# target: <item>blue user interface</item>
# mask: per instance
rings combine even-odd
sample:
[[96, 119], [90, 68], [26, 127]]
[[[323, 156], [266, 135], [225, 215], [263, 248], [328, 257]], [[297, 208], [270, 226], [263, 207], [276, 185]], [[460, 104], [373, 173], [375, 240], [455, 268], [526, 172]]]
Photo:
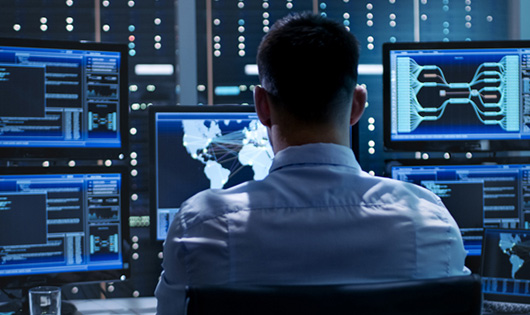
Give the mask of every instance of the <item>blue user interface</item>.
[[530, 165], [440, 165], [438, 166], [401, 166], [392, 168], [392, 178], [423, 186], [432, 191], [440, 197], [460, 227], [464, 241], [464, 244], [470, 255], [480, 255], [482, 235], [484, 228], [511, 228], [530, 229], [530, 194]]
[[32, 174], [0, 175], [0, 277], [89, 271], [122, 269], [124, 265], [122, 242], [122, 202], [122, 173], [101, 173], [75, 174]]
[[122, 146], [120, 134], [120, 86], [126, 78], [120, 77], [122, 55], [117, 51], [77, 50], [66, 48], [40, 48], [5, 46], [0, 45], [0, 98], [2, 102], [0, 109], [0, 147], [37, 148], [118, 148]]

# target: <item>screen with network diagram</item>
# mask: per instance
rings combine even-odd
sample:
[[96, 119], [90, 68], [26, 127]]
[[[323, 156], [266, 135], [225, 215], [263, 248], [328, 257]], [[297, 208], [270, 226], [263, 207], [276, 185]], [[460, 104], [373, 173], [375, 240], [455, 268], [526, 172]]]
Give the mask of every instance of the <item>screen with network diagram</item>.
[[268, 139], [267, 130], [259, 121], [252, 106], [217, 106], [153, 106], [149, 107], [152, 142], [155, 148], [152, 152], [150, 173], [152, 185], [151, 220], [156, 223], [156, 240], [165, 240], [169, 226], [175, 215], [179, 212], [181, 203], [196, 193], [209, 188], [228, 188], [247, 180], [260, 180], [267, 176], [273, 157], [273, 152]]
[[388, 87], [387, 96], [389, 104], [388, 112], [390, 125], [389, 136], [391, 142], [410, 141], [455, 140], [519, 140], [530, 139], [530, 47], [516, 42], [499, 43], [462, 42], [431, 44], [412, 43], [408, 49], [405, 43], [387, 44], [385, 49]]

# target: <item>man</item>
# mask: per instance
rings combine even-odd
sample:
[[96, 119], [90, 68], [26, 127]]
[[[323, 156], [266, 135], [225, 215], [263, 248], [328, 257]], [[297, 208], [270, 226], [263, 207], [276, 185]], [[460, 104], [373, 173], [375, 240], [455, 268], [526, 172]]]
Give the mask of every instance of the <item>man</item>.
[[369, 175], [361, 170], [349, 145], [349, 129], [361, 118], [366, 100], [366, 91], [357, 84], [358, 42], [343, 26], [317, 15], [302, 14], [289, 16], [275, 23], [260, 45], [257, 59], [262, 86], [255, 89], [255, 104], [259, 119], [267, 127], [275, 155], [269, 174], [263, 181], [250, 181], [226, 190], [206, 190], [192, 197], [182, 205], [180, 213], [170, 227], [164, 250], [163, 272], [156, 291], [159, 315], [184, 310], [184, 290], [186, 285], [261, 284], [337, 284], [441, 277], [468, 274], [469, 270], [464, 265], [465, 253], [458, 227], [438, 197], [419, 186]]

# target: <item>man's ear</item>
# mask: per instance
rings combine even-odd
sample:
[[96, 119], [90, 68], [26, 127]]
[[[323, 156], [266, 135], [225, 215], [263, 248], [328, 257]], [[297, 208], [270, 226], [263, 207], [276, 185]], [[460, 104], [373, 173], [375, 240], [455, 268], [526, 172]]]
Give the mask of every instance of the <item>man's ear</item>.
[[367, 93], [366, 89], [362, 86], [358, 84], [355, 88], [353, 97], [351, 114], [350, 119], [350, 125], [352, 126], [357, 123], [360, 119], [364, 111], [366, 102], [367, 100]]
[[254, 90], [254, 100], [256, 112], [261, 123], [265, 126], [270, 128], [272, 126], [271, 121], [270, 103], [269, 101], [268, 94], [266, 90], [260, 86], [256, 86]]

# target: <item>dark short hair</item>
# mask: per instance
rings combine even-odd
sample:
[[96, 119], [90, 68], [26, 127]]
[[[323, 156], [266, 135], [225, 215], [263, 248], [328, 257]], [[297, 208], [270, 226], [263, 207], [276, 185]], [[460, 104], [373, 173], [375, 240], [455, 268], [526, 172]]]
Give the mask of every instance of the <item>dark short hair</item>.
[[338, 107], [352, 104], [344, 104], [351, 96], [358, 77], [357, 69], [359, 56], [359, 47], [357, 39], [343, 25], [319, 15], [308, 13], [300, 13], [287, 16], [277, 21], [263, 38], [258, 49], [257, 60], [260, 82], [275, 101], [280, 106], [288, 113], [302, 120], [309, 121], [329, 121], [336, 112]]

